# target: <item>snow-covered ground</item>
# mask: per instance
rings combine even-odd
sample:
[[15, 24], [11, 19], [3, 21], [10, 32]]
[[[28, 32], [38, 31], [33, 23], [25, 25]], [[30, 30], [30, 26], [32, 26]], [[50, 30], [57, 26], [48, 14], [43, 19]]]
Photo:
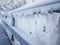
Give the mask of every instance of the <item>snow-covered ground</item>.
[[[12, 16], [15, 18], [15, 29], [14, 30], [18, 35], [22, 36], [28, 42], [30, 43], [30, 45], [57, 45], [57, 40], [58, 40], [59, 34], [56, 31], [58, 31], [58, 29], [56, 28], [58, 24], [58, 21], [59, 21], [59, 16], [60, 16], [60, 13], [54, 13], [53, 11], [52, 13], [48, 13], [48, 11], [55, 10], [56, 9], [56, 10], [60, 8], [59, 4], [60, 5], [60, 3], [57, 4], [49, 5], [48, 6], [38, 7], [36, 8], [37, 5], [39, 6], [39, 4], [34, 5], [35, 3], [33, 3], [33, 5], [32, 4], [31, 5], [26, 5], [16, 10], [13, 10], [13, 11], [8, 12], [5, 15], [7, 15], [7, 18], [5, 18], [5, 21], [10, 25], [12, 26], [12, 23], [13, 23]], [[51, 1], [54, 2], [55, 0]], [[45, 4], [45, 3], [42, 3], [42, 4]], [[31, 7], [34, 7], [34, 8], [31, 8]], [[47, 2], [48, 3], [48, 1]], [[48, 8], [48, 7], [50, 7]], [[25, 10], [25, 9], [27, 9]], [[31, 5], [32, 5], [32, 6]], [[17, 29], [17, 30], [16, 30]]]
[[[28, 42], [32, 45], [41, 45], [39, 44], [44, 45], [57, 45], [58, 36], [59, 36], [57, 32], [56, 33], [57, 29], [56, 27], [58, 24], [60, 14], [58, 13], [54, 13], [52, 14], [48, 13], [47, 15], [43, 15], [41, 14], [37, 15], [33, 15], [27, 16], [29, 15], [25, 16], [24, 15], [22, 16], [16, 16], [15, 19], [16, 20], [15, 23], [15, 28], [19, 30], [15, 30], [16, 32], [17, 33], [21, 36], [26, 40], [28, 41], [26, 42]], [[5, 21], [9, 22], [8, 19]], [[10, 17], [9, 19], [11, 19]], [[10, 25], [10, 24], [9, 23], [9, 25]]]
[[[53, 14], [51, 15], [51, 14], [48, 14], [47, 17], [45, 15], [39, 15], [39, 17], [36, 15], [37, 16], [25, 17], [26, 16], [18, 17], [16, 18], [16, 23], [17, 25], [16, 25], [16, 28], [17, 28], [27, 33], [27, 34], [29, 34], [29, 35], [34, 35], [31, 38], [34, 36], [34, 37], [37, 37], [41, 39], [44, 40], [45, 43], [46, 43], [46, 45], [53, 45], [53, 44], [56, 45], [57, 43], [58, 36], [57, 37], [58, 33], [57, 33], [57, 35], [55, 35], [56, 33], [52, 33], [56, 31], [55, 29], [58, 23], [59, 17], [60, 14]], [[45, 26], [45, 29], [44, 29], [44, 26]], [[52, 36], [52, 35], [54, 35]], [[45, 31], [44, 30], [45, 30]], [[53, 39], [54, 38], [54, 39]], [[53, 40], [52, 39], [53, 39]], [[52, 41], [51, 41], [52, 40]]]

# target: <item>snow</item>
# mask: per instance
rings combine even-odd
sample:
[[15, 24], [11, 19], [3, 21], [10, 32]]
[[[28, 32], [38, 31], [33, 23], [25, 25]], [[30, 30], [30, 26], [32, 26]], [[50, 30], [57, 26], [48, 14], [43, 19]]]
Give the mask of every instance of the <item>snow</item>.
[[[54, 45], [57, 44], [58, 35], [57, 37], [58, 33], [52, 33], [55, 32], [56, 30], [54, 30], [56, 28], [56, 25], [58, 24], [58, 19], [59, 19], [59, 16], [60, 14], [57, 13], [50, 14], [48, 13], [48, 15], [46, 16], [46, 15], [41, 15], [40, 13], [39, 16], [38, 15], [35, 15], [35, 16], [32, 15], [32, 16], [31, 15], [27, 17], [27, 16], [22, 16], [21, 18], [20, 16], [17, 16], [15, 18], [16, 19], [16, 27], [15, 28], [12, 27], [16, 33], [18, 33], [18, 35], [22, 36], [26, 41], [30, 43], [30, 45], [40, 45], [41, 44], [41, 45], [53, 45], [54, 44]], [[45, 30], [47, 30], [45, 32], [43, 31], [44, 28], [43, 27], [46, 26], [46, 29]], [[30, 33], [31, 31], [32, 33]], [[52, 39], [54, 39], [53, 41]], [[57, 34], [57, 35], [54, 34]], [[52, 36], [52, 35], [54, 35]], [[9, 24], [10, 25], [10, 24]], [[51, 40], [52, 40], [52, 41]]]
[[[7, 12], [7, 13], [11, 13], [24, 10], [36, 7], [42, 6], [55, 3], [60, 3], [60, 0], [51, 0], [53, 1], [49, 0], [45, 1], [41, 0], [38, 0], [38, 1], [31, 3], [25, 5], [17, 9]], [[58, 8], [58, 7], [57, 6], [57, 8]]]
[[[55, 44], [56, 41], [53, 40], [54, 43], [52, 44], [52, 42], [51, 42], [51, 38], [50, 37], [54, 38], [55, 39], [57, 40], [57, 35], [56, 38], [53, 37], [53, 36], [50, 35], [54, 35], [55, 36], [54, 34], [56, 33], [53, 33], [55, 30], [54, 29], [55, 29], [58, 22], [58, 19], [59, 19], [59, 14], [53, 14], [51, 15], [51, 14], [48, 14], [47, 17], [45, 15], [39, 15], [39, 17], [37, 15], [33, 17], [25, 17], [25, 16], [21, 17], [20, 18], [18, 17], [16, 18], [16, 22], [17, 22], [17, 27], [15, 27], [25, 32], [25, 33], [27, 33], [29, 36], [28, 36], [28, 39], [29, 41], [28, 42], [30, 42], [33, 39], [33, 40], [35, 40], [35, 37], [36, 37], [37, 41], [36, 44], [39, 45], [39, 43], [37, 43], [37, 42], [41, 42], [41, 41], [39, 41], [39, 39], [43, 40], [42, 42], [45, 42], [46, 45], [50, 45], [50, 44], [52, 45]], [[46, 31], [45, 32], [43, 31], [44, 28], [43, 27], [46, 26]], [[33, 43], [30, 44], [36, 45], [34, 44], [35, 43], [35, 41], [32, 41]], [[32, 39], [31, 40], [29, 39], [30, 35]], [[54, 22], [53, 19], [57, 19]], [[20, 33], [19, 31], [16, 31]], [[30, 32], [33, 32], [30, 34]], [[27, 36], [25, 38], [27, 40], [26, 38], [27, 38]], [[55, 17], [57, 17], [55, 18]], [[31, 35], [32, 35], [32, 36]], [[34, 37], [34, 38], [33, 37]], [[38, 39], [37, 38], [38, 38]], [[48, 43], [47, 43], [48, 42]], [[41, 44], [42, 45], [42, 44]]]
[[0, 0], [0, 11], [4, 11], [5, 12], [13, 10], [18, 8], [26, 4], [24, 2], [26, 1], [24, 0]]
[[[56, 43], [55, 42], [57, 41], [57, 37], [59, 37], [57, 35], [56, 36], [54, 34], [56, 34], [56, 33], [53, 33], [55, 31], [56, 32], [55, 28], [56, 28], [57, 24], [58, 24], [58, 19], [59, 19], [59, 16], [60, 14], [55, 13], [51, 14], [47, 12], [49, 11], [50, 9], [53, 10], [53, 9], [59, 9], [60, 8], [59, 5], [60, 3], [57, 4], [55, 5], [54, 6], [52, 5], [52, 6], [50, 5], [49, 6], [44, 6], [40, 8], [40, 7], [37, 7], [37, 6], [39, 6], [39, 5], [49, 4], [50, 3], [56, 2], [56, 1], [59, 2], [59, 0], [52, 0], [51, 2], [50, 0], [47, 1], [42, 1], [42, 2], [34, 2], [35, 3], [29, 4], [22, 7], [18, 9], [12, 11], [9, 11], [9, 12], [5, 13], [5, 15], [8, 15], [8, 18], [4, 20], [10, 25], [11, 25], [12, 28], [14, 29], [15, 32], [26, 40], [28, 42], [30, 43], [30, 45], [40, 45], [41, 44], [41, 45], [53, 45], [54, 44], [55, 45]], [[12, 24], [12, 17], [11, 16], [14, 16], [15, 17], [15, 27], [12, 27], [11, 23]], [[37, 7], [37, 8], [32, 8], [32, 7]], [[38, 13], [39, 12], [41, 11], [41, 13], [40, 14]], [[59, 8], [56, 8], [56, 6]], [[36, 12], [36, 14], [33, 13]], [[49, 9], [48, 7], [50, 7]], [[53, 6], [54, 8], [52, 8]], [[53, 41], [52, 39], [54, 39]], [[45, 30], [45, 31], [42, 31]], [[44, 2], [42, 3], [42, 2]], [[28, 9], [26, 10], [26, 9]], [[8, 20], [10, 20], [8, 21]], [[44, 28], [44, 27], [46, 27]], [[48, 2], [49, 1], [49, 2]], [[29, 9], [30, 8], [30, 9]], [[31, 8], [32, 8], [32, 9]], [[52, 8], [52, 9], [51, 8]], [[47, 10], [46, 10], [47, 9]], [[57, 33], [58, 34], [58, 33]], [[53, 36], [52, 35], [53, 35]], [[56, 38], [55, 37], [56, 37]], [[56, 40], [55, 39], [56, 39]], [[52, 40], [52, 41], [51, 40]]]

